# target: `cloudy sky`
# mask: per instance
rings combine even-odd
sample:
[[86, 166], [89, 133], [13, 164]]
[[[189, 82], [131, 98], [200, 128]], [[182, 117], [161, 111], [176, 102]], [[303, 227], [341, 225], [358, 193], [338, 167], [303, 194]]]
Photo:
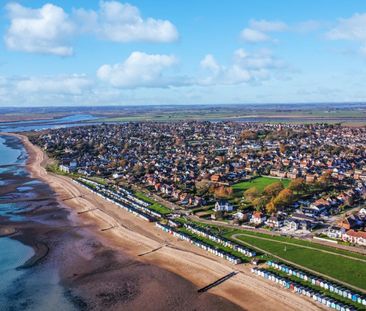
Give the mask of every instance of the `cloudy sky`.
[[88, 0], [70, 1], [55, 0], [51, 2], [35, 0], [11, 2], [1, 1], [0, 31], [2, 39], [0, 46], [0, 106], [79, 105], [118, 104], [199, 104], [325, 102], [366, 101], [366, 0], [337, 1], [331, 0], [228, 0], [223, 2], [208, 0], [134, 0], [130, 2]]

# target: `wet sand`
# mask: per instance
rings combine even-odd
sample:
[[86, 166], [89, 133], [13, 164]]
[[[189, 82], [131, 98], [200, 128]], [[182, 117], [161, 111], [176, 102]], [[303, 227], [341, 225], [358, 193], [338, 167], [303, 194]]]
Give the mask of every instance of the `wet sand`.
[[[230, 310], [318, 310], [323, 308], [309, 299], [298, 296], [251, 274], [248, 265], [235, 266], [160, 231], [153, 226], [93, 194], [74, 183], [68, 177], [47, 173], [44, 167], [49, 159], [38, 147], [32, 145], [25, 136], [18, 135], [24, 144], [29, 154], [28, 169], [34, 177], [46, 181], [57, 195], [58, 203], [65, 209], [54, 208], [67, 211], [69, 228], [59, 229], [58, 236], [66, 235], [62, 246], [50, 247], [50, 256], [54, 252], [61, 263], [60, 268], [61, 283], [69, 290], [69, 297], [82, 308], [95, 309], [106, 307], [113, 310]], [[203, 294], [198, 294], [196, 290], [233, 271], [240, 271], [235, 277]], [[90, 211], [82, 214], [76, 214], [83, 211]], [[115, 228], [105, 231], [100, 229]]]

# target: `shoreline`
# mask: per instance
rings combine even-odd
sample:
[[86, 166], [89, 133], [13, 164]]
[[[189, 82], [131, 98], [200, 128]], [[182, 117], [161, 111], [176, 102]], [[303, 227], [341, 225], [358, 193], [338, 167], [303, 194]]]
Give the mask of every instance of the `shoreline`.
[[[153, 226], [119, 209], [113, 204], [103, 200], [74, 183], [70, 178], [47, 172], [44, 167], [48, 159], [44, 152], [39, 148], [31, 143], [25, 135], [5, 133], [3, 135], [15, 136], [20, 139], [28, 153], [27, 168], [33, 178], [41, 179], [51, 187], [56, 194], [58, 202], [64, 207], [71, 212], [71, 218], [82, 225], [93, 225], [95, 235], [102, 244], [128, 254], [138, 261], [156, 266], [182, 277], [198, 288], [202, 287], [233, 271], [239, 271], [238, 275], [210, 291], [210, 293], [228, 300], [246, 310], [320, 310], [324, 308], [312, 301], [296, 295], [253, 276], [246, 266], [233, 266], [185, 243], [161, 232]], [[101, 232], [101, 229], [111, 226], [117, 226], [113, 229]], [[90, 211], [80, 215], [76, 214], [82, 211]]]

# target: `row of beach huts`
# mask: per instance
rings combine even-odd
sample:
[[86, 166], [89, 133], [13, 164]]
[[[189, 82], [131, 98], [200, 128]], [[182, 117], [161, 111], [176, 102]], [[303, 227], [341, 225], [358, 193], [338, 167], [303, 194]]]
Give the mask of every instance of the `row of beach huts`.
[[[99, 196], [106, 200], [143, 219], [150, 222], [153, 222], [157, 221], [157, 218], [161, 218], [163, 216], [161, 214], [151, 210], [146, 207], [142, 205], [137, 201], [131, 199], [132, 195], [128, 198], [120, 193], [119, 194], [106, 188], [106, 187], [98, 183], [82, 178], [73, 181], [78, 184]], [[137, 198], [133, 197], [137, 200], [142, 201]]]
[[250, 270], [255, 274], [278, 284], [287, 289], [291, 290], [296, 293], [313, 299], [315, 301], [322, 304], [327, 307], [335, 310], [344, 311], [351, 311], [358, 310], [354, 308], [337, 300], [327, 296], [318, 291], [317, 291], [293, 281], [289, 280], [284, 277], [275, 274], [275, 273], [268, 271], [264, 269], [254, 267]]
[[182, 240], [189, 242], [194, 245], [203, 249], [210, 253], [227, 260], [228, 261], [234, 264], [238, 264], [241, 263], [241, 259], [238, 257], [223, 250], [218, 249], [202, 241], [183, 232], [178, 231], [172, 227], [168, 225], [167, 225], [157, 222], [156, 225], [157, 227], [167, 233], [171, 234], [176, 237]]
[[248, 257], [254, 257], [256, 256], [256, 252], [237, 244], [229, 240], [219, 236], [215, 235], [209, 231], [202, 228], [198, 226], [190, 224], [184, 224], [184, 227], [188, 230], [195, 234], [206, 238], [210, 240], [232, 249]]
[[266, 264], [270, 267], [276, 270], [282, 271], [290, 276], [296, 277], [306, 282], [308, 282], [315, 286], [321, 287], [324, 291], [328, 291], [335, 294], [339, 296], [350, 300], [361, 305], [366, 306], [366, 298], [361, 295], [339, 285], [331, 282], [320, 277], [309, 274], [305, 272], [286, 265], [282, 264], [272, 261], [267, 261]]

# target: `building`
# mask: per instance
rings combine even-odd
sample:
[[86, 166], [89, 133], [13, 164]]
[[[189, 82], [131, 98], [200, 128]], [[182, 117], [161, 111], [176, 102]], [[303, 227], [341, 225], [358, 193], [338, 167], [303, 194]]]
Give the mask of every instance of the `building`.
[[217, 211], [222, 211], [229, 212], [233, 211], [233, 206], [226, 200], [220, 200], [216, 202], [214, 210]]
[[324, 230], [324, 234], [328, 236], [329, 238], [336, 239], [341, 239], [344, 233], [345, 233], [345, 229], [341, 227], [334, 226], [330, 226], [325, 232]]
[[283, 226], [283, 220], [282, 220], [275, 216], [272, 216], [265, 222], [268, 227], [275, 228], [279, 228]]
[[342, 240], [348, 242], [359, 245], [364, 246], [366, 246], [366, 233], [365, 231], [349, 230], [342, 236]]
[[254, 212], [250, 220], [250, 223], [252, 223], [256, 225], [259, 225], [265, 222], [266, 220], [266, 219], [265, 215], [261, 212], [255, 211], [257, 212]]

